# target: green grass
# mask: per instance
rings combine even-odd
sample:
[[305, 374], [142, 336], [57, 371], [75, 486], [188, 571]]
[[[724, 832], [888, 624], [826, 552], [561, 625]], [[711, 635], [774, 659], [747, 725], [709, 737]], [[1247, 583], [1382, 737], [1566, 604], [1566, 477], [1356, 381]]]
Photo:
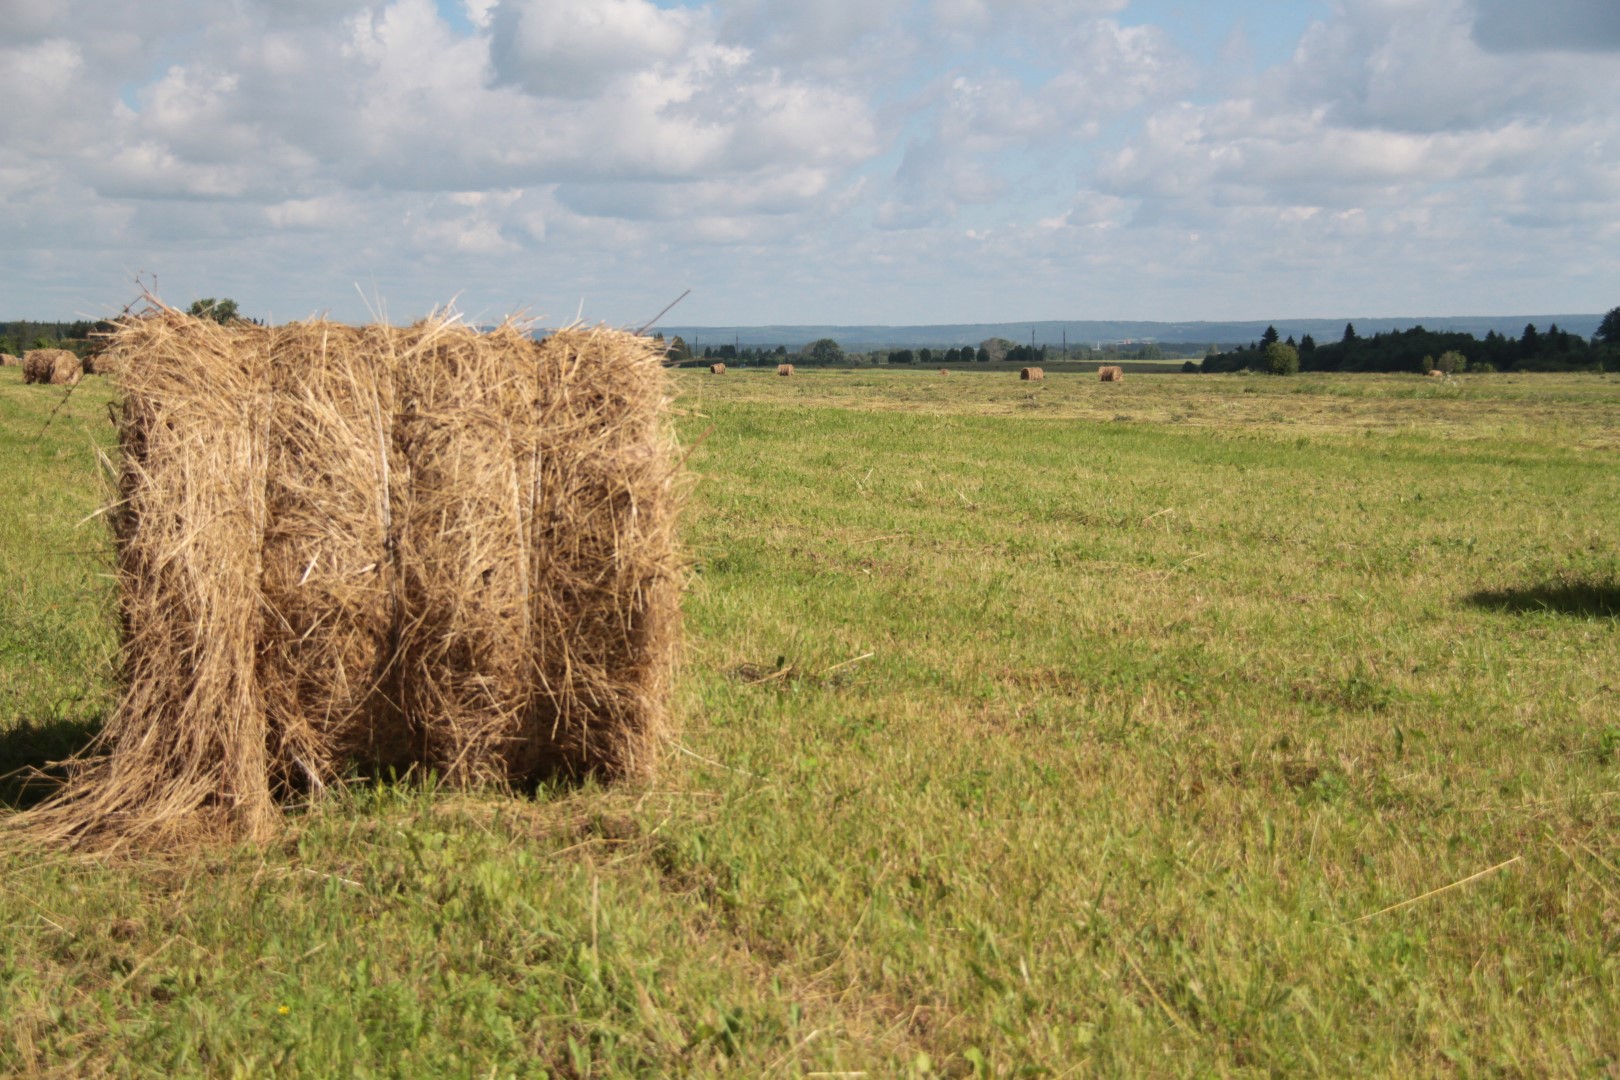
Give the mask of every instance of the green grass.
[[[1198, 378], [1058, 376], [1034, 388], [1000, 372], [680, 375], [682, 426], [699, 480], [685, 530], [693, 564], [679, 746], [650, 788], [557, 790], [522, 799], [366, 784], [294, 818], [280, 844], [103, 862], [61, 853], [0, 852], [0, 1073], [275, 1075], [891, 1075], [1334, 1074], [1594, 1075], [1620, 1068], [1620, 457], [1620, 380], [1589, 376]], [[8, 767], [41, 763], [83, 740], [112, 701], [112, 609], [102, 531], [79, 522], [102, 501], [93, 448], [107, 443], [106, 388], [87, 382], [39, 437], [61, 395], [3, 373], [0, 390], [0, 754]]]

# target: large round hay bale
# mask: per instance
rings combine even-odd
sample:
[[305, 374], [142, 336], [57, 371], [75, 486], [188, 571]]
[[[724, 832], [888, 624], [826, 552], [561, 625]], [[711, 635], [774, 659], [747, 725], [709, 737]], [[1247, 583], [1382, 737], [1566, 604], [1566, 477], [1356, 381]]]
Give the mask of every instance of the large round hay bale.
[[1123, 368], [1116, 365], [1105, 365], [1098, 368], [1099, 378], [1100, 382], [1119, 382], [1123, 381], [1124, 375]]
[[1024, 367], [1020, 373], [1020, 379], [1026, 381], [1040, 381], [1044, 380], [1044, 372], [1042, 368], [1036, 367]]
[[723, 363], [712, 363], [709, 368], [709, 374], [719, 375], [726, 373], [726, 365]]
[[784, 363], [778, 365], [777, 372], [778, 376], [786, 377], [794, 375], [795, 369], [794, 364]]
[[321, 790], [351, 765], [432, 771], [449, 782], [523, 785], [553, 775], [646, 776], [667, 734], [681, 572], [675, 544], [679, 460], [667, 414], [667, 377], [657, 343], [619, 331], [574, 329], [537, 343], [515, 322], [483, 335], [450, 319], [432, 319], [405, 329], [312, 323], [269, 330], [242, 322], [226, 327], [161, 307], [119, 329], [112, 350], [124, 393], [123, 462], [115, 514], [126, 687], [91, 758], [78, 762], [68, 788], [19, 826], [39, 838], [102, 846], [130, 840], [169, 845], [201, 834], [259, 837], [279, 818], [279, 796]]
[[36, 383], [56, 385], [75, 385], [83, 375], [83, 365], [75, 353], [62, 349], [40, 349], [25, 351], [22, 360], [25, 383]]
[[32, 348], [23, 354], [23, 382], [47, 382], [51, 385], [72, 385], [84, 376], [84, 365], [77, 356], [64, 348]]
[[10, 354], [0, 353], [0, 367], [12, 367], [21, 366], [21, 361], [19, 357]]
[[1445, 372], [1437, 369], [1432, 369], [1427, 372], [1427, 378], [1445, 378]]

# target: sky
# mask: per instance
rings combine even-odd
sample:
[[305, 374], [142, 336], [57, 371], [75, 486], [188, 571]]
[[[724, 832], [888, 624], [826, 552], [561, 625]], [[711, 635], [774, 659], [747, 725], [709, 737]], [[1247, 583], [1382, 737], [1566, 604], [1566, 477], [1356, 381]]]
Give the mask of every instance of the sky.
[[558, 0], [0, 0], [0, 319], [97, 317], [120, 311], [148, 287], [172, 306], [227, 295], [257, 318], [412, 319], [447, 304], [482, 322], [508, 315], [639, 325], [691, 289], [669, 320], [683, 325], [906, 324], [1065, 319], [1209, 320], [1603, 312], [1620, 300], [1620, 2], [1596, 0]]

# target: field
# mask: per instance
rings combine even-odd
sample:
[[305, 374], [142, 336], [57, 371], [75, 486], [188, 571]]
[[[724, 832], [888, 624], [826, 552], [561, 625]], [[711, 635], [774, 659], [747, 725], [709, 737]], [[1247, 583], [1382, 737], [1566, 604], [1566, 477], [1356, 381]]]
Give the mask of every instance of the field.
[[[0, 1073], [64, 1075], [778, 1076], [1391, 1075], [1614, 1075], [1620, 1057], [1620, 379], [1600, 376], [1349, 377], [1133, 376], [1117, 386], [1066, 373], [1032, 385], [1001, 372], [679, 373], [681, 425], [698, 481], [685, 529], [692, 564], [679, 742], [650, 788], [560, 788], [522, 799], [371, 780], [295, 814], [277, 845], [103, 860], [0, 847]], [[47, 763], [83, 744], [112, 702], [116, 642], [97, 458], [111, 436], [106, 384], [91, 379], [69, 398], [4, 370], [0, 391], [0, 773]], [[26, 806], [40, 789], [11, 778], [0, 799]]]

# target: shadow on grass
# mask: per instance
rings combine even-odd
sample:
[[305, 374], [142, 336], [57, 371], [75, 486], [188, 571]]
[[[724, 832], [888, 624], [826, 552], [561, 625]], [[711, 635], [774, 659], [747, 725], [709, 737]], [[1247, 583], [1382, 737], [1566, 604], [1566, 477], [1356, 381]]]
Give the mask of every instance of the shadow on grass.
[[36, 805], [58, 790], [67, 773], [58, 763], [83, 751], [101, 730], [101, 717], [55, 719], [40, 721], [19, 720], [14, 726], [0, 731], [0, 809], [23, 810]]
[[1542, 583], [1519, 588], [1479, 591], [1468, 596], [1466, 601], [1478, 607], [1514, 614], [1547, 613], [1577, 617], [1620, 617], [1620, 581], [1572, 581]]

